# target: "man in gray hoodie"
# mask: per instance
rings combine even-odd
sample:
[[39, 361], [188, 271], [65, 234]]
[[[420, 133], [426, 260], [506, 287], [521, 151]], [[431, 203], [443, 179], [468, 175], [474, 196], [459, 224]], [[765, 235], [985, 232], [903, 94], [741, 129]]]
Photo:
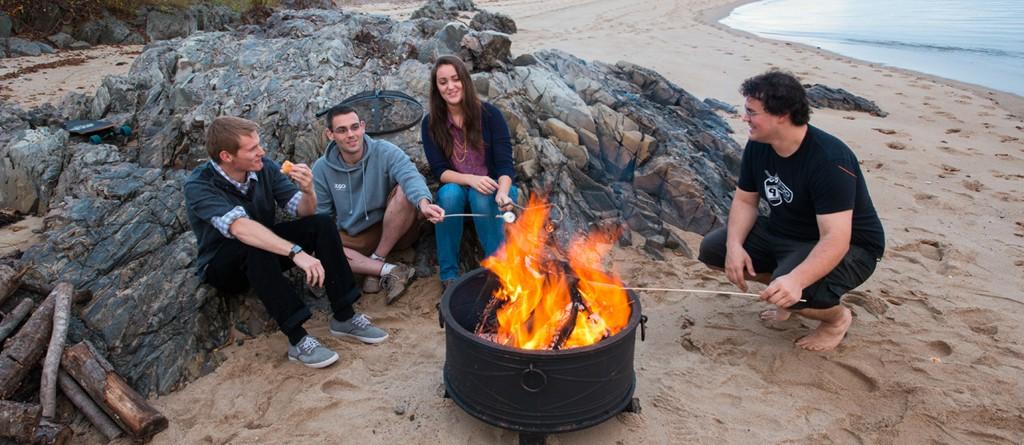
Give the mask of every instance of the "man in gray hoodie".
[[405, 249], [415, 241], [419, 231], [417, 210], [422, 217], [433, 222], [441, 221], [445, 210], [432, 203], [432, 196], [423, 177], [407, 155], [399, 148], [388, 141], [372, 139], [365, 134], [365, 122], [361, 121], [354, 109], [343, 106], [336, 106], [327, 112], [325, 134], [330, 141], [323, 156], [315, 162], [312, 169], [317, 200], [317, 213], [327, 213], [334, 216], [348, 262], [355, 273], [367, 276], [362, 290], [367, 293], [387, 291], [387, 304], [394, 302], [404, 291], [415, 272], [410, 266], [386, 262], [386, 257], [394, 248]]

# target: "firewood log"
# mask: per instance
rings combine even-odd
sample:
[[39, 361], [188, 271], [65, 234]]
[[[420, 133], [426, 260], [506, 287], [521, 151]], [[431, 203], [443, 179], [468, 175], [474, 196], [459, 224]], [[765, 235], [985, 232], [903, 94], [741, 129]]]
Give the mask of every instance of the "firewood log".
[[41, 418], [41, 408], [37, 405], [0, 400], [0, 437], [12, 439], [19, 443], [30, 443], [34, 438], [36, 428]]
[[51, 293], [30, 317], [18, 332], [5, 343], [4, 348], [0, 355], [0, 398], [8, 398], [15, 392], [24, 378], [39, 361], [43, 355], [51, 333], [55, 295]]
[[71, 300], [74, 288], [70, 283], [59, 283], [55, 288], [52, 294], [55, 298], [52, 327], [52, 332], [44, 362], [40, 388], [40, 403], [42, 407], [43, 418], [52, 419], [56, 410], [57, 376], [66, 338], [70, 312]]
[[21, 322], [29, 313], [34, 305], [34, 302], [29, 298], [24, 298], [10, 313], [5, 316], [0, 324], [0, 343], [2, 343], [17, 327]]
[[107, 415], [84, 391], [67, 373], [61, 370], [58, 374], [58, 381], [61, 390], [65, 395], [108, 440], [112, 440], [122, 434], [122, 431]]
[[20, 271], [16, 271], [8, 266], [0, 265], [0, 305], [19, 288], [22, 278], [29, 269], [23, 267]]
[[34, 440], [34, 445], [61, 445], [69, 443], [73, 435], [73, 431], [65, 425], [53, 423], [43, 418], [35, 429]]
[[147, 440], [168, 426], [168, 420], [122, 379], [110, 364], [86, 340], [65, 349], [62, 361], [62, 367], [119, 426], [137, 439]]

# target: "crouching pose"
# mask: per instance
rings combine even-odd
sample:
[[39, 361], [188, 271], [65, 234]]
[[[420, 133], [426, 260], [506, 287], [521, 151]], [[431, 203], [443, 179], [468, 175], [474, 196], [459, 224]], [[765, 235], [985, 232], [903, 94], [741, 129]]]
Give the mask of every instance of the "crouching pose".
[[[711, 267], [724, 269], [729, 280], [745, 291], [747, 278], [768, 284], [760, 298], [777, 307], [761, 313], [762, 320], [784, 320], [794, 313], [820, 322], [819, 326], [796, 343], [804, 349], [820, 351], [833, 349], [842, 341], [852, 321], [852, 313], [839, 302], [843, 295], [864, 282], [873, 272], [884, 251], [884, 234], [855, 154], [839, 139], [809, 124], [809, 107], [804, 88], [794, 76], [778, 71], [771, 71], [744, 81], [740, 90], [746, 99], [745, 121], [749, 127], [749, 140], [743, 153], [738, 184], [725, 227], [709, 233], [701, 243], [699, 259]], [[758, 200], [763, 198], [771, 209], [768, 217], [758, 216]]]

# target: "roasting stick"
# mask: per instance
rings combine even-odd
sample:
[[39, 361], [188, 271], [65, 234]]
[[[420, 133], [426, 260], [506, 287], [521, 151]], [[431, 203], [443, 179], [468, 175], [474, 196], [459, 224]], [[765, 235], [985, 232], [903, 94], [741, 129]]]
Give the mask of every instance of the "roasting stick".
[[[736, 296], [741, 296], [760, 297], [760, 294], [739, 292], [712, 290], [684, 289], [670, 288], [629, 287], [622, 287], [623, 290], [646, 291], [677, 292], [692, 293], [715, 294], [724, 294]], [[608, 286], [617, 286], [613, 284], [592, 281], [588, 281], [589, 283]], [[806, 302], [806, 299], [800, 299], [799, 302]]]

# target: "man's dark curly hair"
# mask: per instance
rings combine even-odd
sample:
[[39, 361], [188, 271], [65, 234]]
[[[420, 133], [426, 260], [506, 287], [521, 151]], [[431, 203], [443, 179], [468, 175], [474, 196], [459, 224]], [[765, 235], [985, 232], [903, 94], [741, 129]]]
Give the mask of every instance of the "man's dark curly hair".
[[796, 77], [789, 73], [774, 69], [765, 73], [747, 79], [742, 83], [740, 91], [743, 96], [752, 98], [761, 101], [766, 112], [777, 116], [788, 115], [791, 122], [798, 126], [808, 124], [810, 117], [810, 109], [805, 89]]

